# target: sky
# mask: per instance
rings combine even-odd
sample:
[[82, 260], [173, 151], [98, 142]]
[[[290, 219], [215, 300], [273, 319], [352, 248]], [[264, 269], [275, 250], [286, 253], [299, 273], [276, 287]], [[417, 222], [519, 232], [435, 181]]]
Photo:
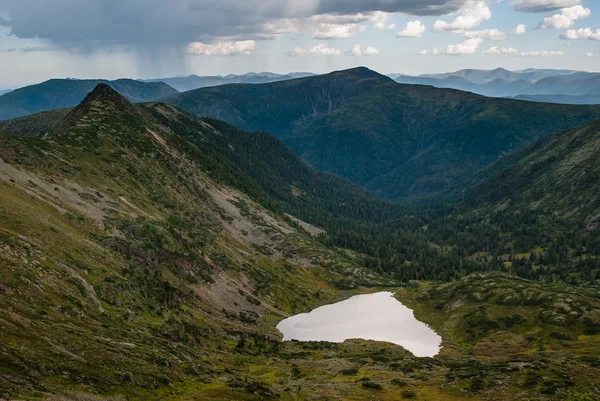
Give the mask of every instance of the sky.
[[600, 71], [600, 0], [196, 0], [0, 0], [0, 88], [13, 88], [54, 78], [153, 78], [193, 74], [202, 75], [220, 75], [265, 71], [284, 73], [306, 71], [321, 73], [359, 66], [366, 66], [382, 73], [418, 74], [453, 71], [465, 68], [493, 69], [499, 67], [515, 70], [530, 68], [546, 68]]

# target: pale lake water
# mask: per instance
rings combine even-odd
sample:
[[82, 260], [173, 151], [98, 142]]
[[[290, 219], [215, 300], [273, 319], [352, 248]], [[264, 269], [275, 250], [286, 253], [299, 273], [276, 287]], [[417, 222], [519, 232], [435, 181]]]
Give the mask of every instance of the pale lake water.
[[284, 335], [284, 340], [343, 342], [348, 339], [362, 339], [389, 342], [403, 347], [418, 357], [434, 357], [439, 351], [442, 338], [428, 326], [414, 317], [413, 311], [394, 298], [392, 292], [380, 292], [372, 294], [358, 295], [343, 301], [317, 308], [310, 312], [296, 315], [281, 321], [276, 328]]

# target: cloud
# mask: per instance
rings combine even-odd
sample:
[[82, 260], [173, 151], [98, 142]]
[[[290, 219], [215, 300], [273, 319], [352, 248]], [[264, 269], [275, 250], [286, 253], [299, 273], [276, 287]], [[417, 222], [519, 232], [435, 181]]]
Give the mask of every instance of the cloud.
[[484, 39], [476, 38], [467, 39], [463, 42], [459, 44], [455, 45], [449, 45], [444, 48], [436, 48], [430, 51], [423, 50], [419, 53], [422, 55], [463, 55], [474, 54], [478, 49], [482, 43]]
[[[326, 13], [349, 14], [373, 11], [380, 11], [390, 13], [402, 13], [411, 15], [434, 16], [446, 15], [458, 10], [466, 1], [462, 0], [409, 0], [346, 0], [342, 1], [338, 0], [308, 0], [305, 2], [311, 4], [316, 4], [315, 13]], [[288, 0], [288, 2], [296, 3], [296, 0]], [[276, 4], [279, 0], [271, 0]]]
[[333, 56], [337, 56], [341, 55], [341, 51], [338, 49], [330, 47], [324, 43], [319, 44], [312, 47], [313, 48], [307, 49], [297, 47], [293, 48], [288, 54], [288, 55], [296, 57], [300, 56], [311, 55]]
[[589, 58], [594, 57], [595, 57], [595, 54], [591, 52], [587, 52], [586, 54], [585, 52], [585, 56]]
[[600, 41], [600, 29], [596, 29], [595, 31], [588, 27], [589, 28], [583, 28], [576, 30], [568, 30], [563, 34], [559, 37], [564, 40], [578, 40], [583, 39], [592, 40], [596, 40]]
[[[318, 23], [328, 24], [323, 21], [312, 21], [313, 17], [328, 15], [343, 18], [360, 16], [360, 21], [345, 23], [370, 24], [376, 29], [395, 29], [394, 24], [389, 22], [390, 13], [401, 13], [409, 15], [436, 16], [448, 15], [461, 9], [469, 0], [308, 0], [172, 0], [168, 1], [132, 0], [0, 0], [1, 25], [9, 27], [11, 34], [19, 38], [46, 39], [65, 47], [80, 44], [93, 48], [117, 44], [139, 46], [180, 46], [184, 48], [190, 41], [208, 44], [223, 41], [235, 41], [265, 39], [300, 30], [316, 37], [345, 36], [357, 31], [355, 27], [314, 27]], [[328, 22], [332, 24], [344, 24], [344, 22]]]
[[409, 21], [403, 29], [397, 33], [396, 37], [407, 38], [414, 38], [421, 37], [426, 30], [425, 24], [418, 20], [413, 21]]
[[495, 41], [504, 40], [508, 37], [505, 33], [497, 29], [484, 29], [486, 30], [474, 31], [467, 31], [464, 33], [466, 38], [475, 39], [493, 40]]
[[302, 32], [306, 32], [310, 34], [311, 38], [325, 40], [350, 38], [367, 29], [367, 23], [371, 23], [375, 29], [385, 30], [394, 28], [396, 24], [388, 24], [386, 23], [390, 16], [388, 13], [380, 12], [373, 12], [371, 13], [361, 13], [353, 15], [322, 14], [313, 16], [306, 18], [285, 18], [267, 22], [263, 26], [264, 33], [262, 35], [263, 38], [272, 38], [287, 34], [292, 34]]
[[580, 5], [561, 9], [561, 14], [555, 14], [549, 17], [544, 18], [544, 19], [540, 24], [538, 28], [545, 29], [543, 28], [561, 29], [568, 28], [572, 26], [576, 20], [589, 17], [591, 14], [591, 10], [588, 8], [584, 8]]
[[54, 47], [48, 46], [28, 46], [26, 47], [18, 48], [14, 48], [3, 50], [6, 52], [20, 52], [24, 53], [41, 52], [58, 51], [62, 49]]
[[374, 56], [380, 54], [379, 50], [374, 47], [370, 46], [363, 52], [360, 45], [358, 44], [357, 44], [353, 46], [352, 50], [349, 51], [345, 53], [346, 55], [351, 56]]
[[514, 56], [527, 57], [534, 56], [532, 57], [539, 56], [545, 57], [552, 56], [564, 56], [564, 53], [561, 51], [546, 51], [548, 50], [539, 51], [523, 52], [511, 47], [501, 47], [493, 46], [483, 51], [483, 54], [492, 55]]
[[188, 45], [186, 49], [186, 53], [195, 55], [218, 56], [247, 55], [254, 53], [257, 49], [256, 41], [252, 40], [247, 40], [245, 41], [234, 41], [220, 42], [212, 44], [207, 44], [200, 42], [193, 42]]
[[526, 33], [527, 29], [525, 25], [523, 24], [519, 24], [512, 33], [515, 35], [522, 35]]
[[380, 51], [374, 47], [369, 46], [365, 51], [363, 54], [366, 56], [372, 56], [379, 55]]
[[362, 54], [361, 46], [358, 44], [357, 44], [353, 46], [352, 50], [346, 52], [346, 55], [351, 56], [361, 56]]
[[563, 8], [572, 7], [581, 4], [581, 0], [516, 0], [511, 3], [514, 7], [516, 11], [537, 13], [546, 12], [557, 10]]
[[311, 37], [315, 39], [340, 39], [349, 38], [356, 35], [357, 33], [362, 32], [368, 28], [364, 25], [352, 24], [319, 24], [315, 30], [311, 32]]
[[463, 32], [477, 26], [482, 22], [491, 18], [492, 14], [488, 6], [482, 1], [478, 2], [470, 2], [461, 10], [460, 15], [455, 18], [450, 24], [441, 20], [437, 20], [434, 25], [434, 30], [438, 32], [446, 31], [457, 32]]
[[395, 23], [388, 24], [387, 21], [390, 17], [390, 14], [385, 12], [379, 11], [375, 11], [371, 16], [369, 20], [373, 23], [375, 29], [384, 30], [388, 30], [395, 29], [396, 25]]

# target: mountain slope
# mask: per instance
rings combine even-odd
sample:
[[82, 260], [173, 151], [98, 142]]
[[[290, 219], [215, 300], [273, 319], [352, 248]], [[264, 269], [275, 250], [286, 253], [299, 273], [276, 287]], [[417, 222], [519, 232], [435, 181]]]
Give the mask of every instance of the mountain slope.
[[94, 80], [53, 79], [39, 84], [17, 89], [0, 97], [0, 120], [5, 120], [50, 110], [72, 107], [77, 105], [100, 83], [105, 83], [133, 102], [147, 102], [177, 93], [176, 90], [161, 82], [153, 83], [146, 83], [128, 79], [121, 79], [114, 81]]
[[401, 85], [364, 67], [326, 75], [263, 85], [233, 85], [201, 89], [168, 97], [165, 101], [198, 116], [207, 116], [223, 120], [245, 130], [271, 132], [283, 140], [296, 154], [315, 168], [341, 175], [379, 195], [389, 198], [408, 198], [434, 195], [469, 176], [498, 157], [537, 137], [587, 122], [600, 117], [600, 107], [551, 105], [500, 99], [491, 99], [465, 92], [414, 85]]
[[546, 211], [553, 214], [557, 219], [573, 221], [575, 225], [583, 225], [589, 227], [597, 227], [600, 219], [600, 188], [597, 184], [600, 173], [600, 120], [539, 140], [512, 153], [477, 174], [466, 183], [471, 185], [469, 203], [475, 206], [493, 208], [501, 204], [510, 209], [529, 208], [541, 212]]
[[600, 95], [594, 94], [590, 94], [588, 95], [521, 95], [514, 97], [515, 99], [522, 100], [551, 103], [564, 104], [583, 105], [587, 104], [594, 105], [600, 104]]
[[598, 256], [600, 252], [600, 188], [598, 184], [600, 166], [598, 162], [600, 137], [600, 123], [595, 121], [586, 125], [536, 140], [499, 159], [444, 195], [445, 205], [428, 224], [427, 231], [430, 241], [461, 253], [471, 261], [496, 264], [505, 270], [527, 279], [597, 284], [600, 275]]
[[[226, 180], [251, 184], [251, 179], [216, 155], [206, 154], [152, 117], [148, 110], [132, 104], [106, 85], [99, 85], [80, 105], [64, 114], [35, 138], [21, 121], [29, 136], [0, 135], [0, 387], [0, 398], [44, 399], [50, 394], [65, 394], [63, 399], [79, 399], [77, 393], [127, 396], [132, 399], [167, 399], [182, 390], [199, 399], [266, 399], [285, 387], [256, 373], [246, 364], [251, 360], [271, 366], [270, 374], [279, 375], [292, 369], [291, 364], [278, 357], [279, 352], [297, 352], [295, 345], [280, 345], [275, 324], [288, 314], [306, 310], [346, 294], [339, 288], [352, 288], [359, 284], [377, 285], [386, 282], [360, 267], [355, 257], [324, 247], [295, 221], [263, 207]], [[215, 128], [205, 123], [196, 135], [221, 135]]]
[[[75, 109], [33, 116], [0, 125], [27, 136], [0, 135], [0, 374], [0, 396], [4, 399], [37, 399], [49, 401], [186, 400], [403, 399], [496, 400], [508, 394], [515, 400], [566, 400], [571, 394], [592, 392], [590, 382], [598, 376], [597, 357], [600, 340], [598, 290], [561, 284], [543, 285], [504, 275], [477, 275], [450, 283], [412, 282], [396, 294], [444, 336], [444, 347], [436, 358], [416, 358], [397, 345], [353, 339], [339, 345], [326, 342], [281, 342], [275, 325], [286, 316], [353, 295], [357, 286], [399, 285], [364, 269], [357, 253], [326, 247], [314, 237], [320, 230], [283, 214], [277, 208], [294, 207], [330, 212], [346, 218], [372, 218], [370, 209], [393, 208], [389, 203], [375, 200], [347, 181], [303, 166], [279, 141], [263, 133], [247, 134], [215, 120], [201, 120], [164, 104], [134, 105], [106, 85], [100, 85]], [[423, 270], [421, 253], [413, 253], [409, 265]], [[461, 263], [451, 262], [448, 277], [459, 274]], [[443, 264], [443, 253], [433, 256], [432, 269]], [[332, 186], [338, 198], [326, 194], [325, 185]], [[394, 248], [408, 248], [402, 240]], [[382, 235], [392, 235], [383, 226]]]

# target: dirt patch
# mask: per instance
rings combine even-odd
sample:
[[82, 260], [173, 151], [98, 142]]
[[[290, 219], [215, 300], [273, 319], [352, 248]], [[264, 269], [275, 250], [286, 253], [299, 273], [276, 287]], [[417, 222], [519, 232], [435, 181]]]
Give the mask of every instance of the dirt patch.
[[0, 181], [4, 181], [17, 186], [30, 195], [52, 205], [63, 214], [67, 213], [66, 209], [62, 206], [66, 205], [101, 225], [106, 215], [104, 208], [111, 208], [110, 204], [115, 201], [107, 195], [92, 189], [84, 187], [74, 182], [66, 180], [59, 183], [52, 183], [48, 182], [41, 177], [28, 171], [17, 168], [0, 159]]
[[324, 229], [314, 226], [295, 217], [291, 215], [286, 213], [287, 218], [288, 217], [298, 224], [307, 232], [313, 236], [317, 236], [321, 234], [326, 232]]

